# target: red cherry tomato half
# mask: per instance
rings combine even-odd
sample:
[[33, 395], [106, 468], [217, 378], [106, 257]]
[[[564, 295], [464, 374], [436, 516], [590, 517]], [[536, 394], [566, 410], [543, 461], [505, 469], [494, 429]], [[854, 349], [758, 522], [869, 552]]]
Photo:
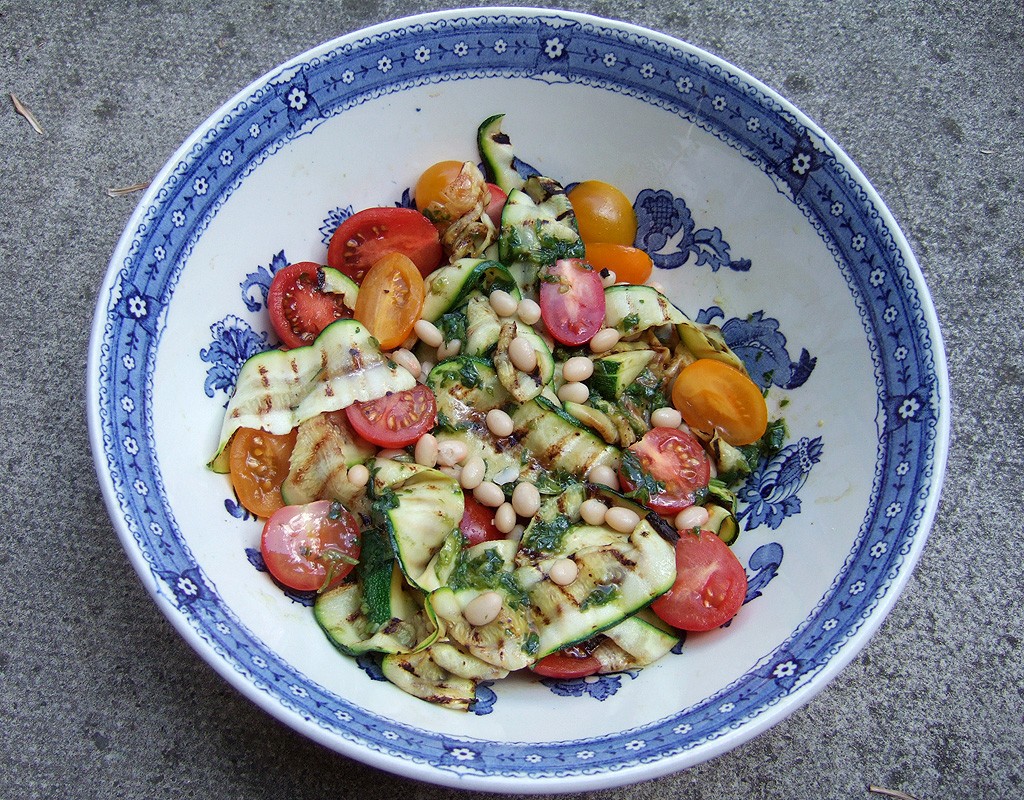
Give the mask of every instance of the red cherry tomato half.
[[[693, 504], [696, 491], [708, 485], [711, 465], [709, 458], [698, 440], [690, 433], [672, 428], [659, 427], [649, 430], [639, 442], [634, 443], [629, 449], [636, 457], [642, 471], [663, 485], [660, 491], [651, 492], [647, 506], [661, 514], [673, 514]], [[624, 466], [620, 466], [619, 475], [620, 485], [628, 492], [634, 492], [641, 483]]]
[[285, 347], [294, 348], [311, 344], [323, 329], [339, 318], [352, 318], [352, 310], [344, 305], [340, 296], [322, 290], [323, 273], [320, 265], [312, 262], [299, 262], [281, 269], [275, 274], [268, 292], [267, 304], [273, 329]]
[[588, 342], [602, 326], [605, 318], [605, 297], [600, 274], [582, 259], [561, 259], [543, 270], [541, 275], [540, 306], [544, 323], [553, 337], [564, 345], [575, 346]]
[[655, 600], [650, 607], [660, 618], [677, 628], [688, 631], [706, 631], [718, 627], [734, 617], [744, 602], [747, 590], [747, 578], [744, 568], [729, 547], [710, 531], [702, 531], [698, 533], [682, 532], [676, 546], [676, 581], [669, 591]]
[[559, 651], [548, 655], [536, 662], [531, 668], [535, 673], [544, 677], [560, 679], [579, 679], [598, 673], [602, 665], [600, 660], [593, 656], [576, 656], [563, 651]]
[[366, 402], [357, 402], [346, 409], [348, 420], [358, 435], [370, 442], [382, 447], [393, 448], [403, 447], [413, 443], [422, 435], [428, 432], [436, 425], [437, 411], [435, 395], [430, 388], [418, 383], [413, 389], [391, 393], [381, 398]]
[[264, 561], [271, 574], [277, 581], [290, 588], [302, 591], [311, 591], [335, 585], [345, 578], [358, 560], [360, 549], [358, 525], [354, 516], [338, 503], [322, 499], [306, 505], [285, 506], [273, 514], [265, 525], [261, 540], [261, 550]]
[[398, 252], [410, 258], [424, 277], [439, 266], [442, 256], [442, 249], [438, 232], [434, 225], [415, 208], [381, 207], [362, 210], [345, 219], [334, 232], [329, 245], [327, 259], [329, 266], [339, 269], [358, 283], [374, 264], [389, 253]]
[[464, 497], [465, 503], [464, 513], [459, 528], [466, 541], [466, 546], [472, 546], [485, 541], [492, 541], [504, 539], [505, 535], [499, 531], [494, 522], [494, 510], [483, 505], [467, 492]]
[[496, 228], [500, 229], [502, 212], [507, 199], [507, 195], [498, 185], [489, 182], [487, 185], [491, 198], [486, 209], [487, 214]]

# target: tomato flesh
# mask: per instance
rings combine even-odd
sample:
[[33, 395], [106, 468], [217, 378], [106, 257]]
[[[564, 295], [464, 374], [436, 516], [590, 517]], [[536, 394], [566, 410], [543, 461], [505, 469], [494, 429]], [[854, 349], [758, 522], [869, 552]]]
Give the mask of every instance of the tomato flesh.
[[645, 284], [653, 272], [653, 260], [644, 250], [626, 245], [601, 242], [586, 243], [586, 257], [589, 263], [599, 270], [607, 269], [614, 273], [617, 282], [623, 282], [639, 285]]
[[313, 262], [298, 262], [279, 270], [273, 278], [267, 297], [267, 305], [274, 330], [283, 345], [289, 349], [311, 344], [322, 330], [337, 319], [352, 317], [352, 310], [344, 305], [340, 296], [322, 290], [323, 274], [321, 266]]
[[467, 548], [485, 541], [492, 541], [504, 539], [505, 535], [499, 531], [494, 522], [494, 510], [485, 506], [475, 499], [470, 492], [464, 493], [465, 507], [463, 516], [459, 526], [461, 532], [465, 538]]
[[410, 258], [422, 275], [426, 276], [439, 266], [442, 256], [442, 248], [437, 228], [416, 209], [394, 207], [367, 208], [350, 216], [341, 223], [332, 235], [327, 254], [328, 265], [341, 271], [359, 283], [374, 264], [389, 253], [398, 252]]
[[338, 503], [322, 499], [306, 505], [284, 506], [272, 515], [265, 525], [261, 539], [261, 554], [270, 573], [279, 582], [292, 589], [303, 591], [325, 589], [337, 584], [347, 576], [357, 561], [360, 553], [359, 530], [355, 517]]
[[404, 447], [413, 443], [422, 435], [428, 432], [436, 425], [437, 417], [436, 399], [432, 390], [423, 384], [418, 384], [413, 389], [392, 393], [376, 400], [354, 403], [345, 410], [349, 421], [358, 435], [376, 445], [389, 448]]
[[229, 448], [229, 468], [232, 485], [241, 504], [249, 511], [259, 517], [267, 518], [284, 505], [280, 489], [288, 474], [290, 457], [297, 435], [294, 429], [287, 434], [279, 435], [251, 428], [241, 428], [234, 433]]
[[498, 185], [491, 183], [487, 183], [487, 187], [490, 195], [490, 200], [486, 208], [486, 212], [496, 229], [500, 229], [502, 212], [507, 200], [507, 194]]
[[544, 269], [541, 276], [540, 303], [542, 318], [550, 334], [562, 344], [576, 346], [588, 342], [603, 325], [605, 317], [605, 296], [600, 274], [582, 259], [562, 259]]
[[378, 260], [365, 275], [356, 301], [355, 318], [365, 324], [384, 350], [394, 349], [409, 337], [424, 305], [426, 289], [423, 277], [411, 259], [400, 253], [391, 253]]
[[683, 531], [676, 545], [676, 579], [669, 591], [655, 600], [650, 607], [660, 618], [677, 628], [688, 631], [706, 631], [720, 626], [735, 616], [744, 602], [748, 584], [745, 570], [731, 549], [714, 534], [708, 531], [693, 532]]
[[580, 235], [585, 243], [604, 242], [625, 245], [633, 245], [637, 231], [637, 219], [632, 204], [623, 192], [616, 187], [602, 181], [588, 180], [578, 184], [567, 194], [575, 212]]
[[713, 359], [700, 359], [682, 369], [672, 388], [673, 403], [691, 428], [709, 433], [717, 432], [729, 445], [740, 446], [753, 443], [762, 437], [767, 427], [767, 407], [762, 392], [750, 378], [734, 367]]
[[[640, 441], [630, 446], [629, 450], [635, 457], [642, 471], [663, 485], [659, 490], [651, 492], [647, 505], [660, 514], [673, 514], [693, 504], [698, 490], [707, 486], [710, 478], [711, 462], [699, 441], [690, 433], [672, 428], [656, 427], [647, 432]], [[620, 466], [619, 473], [620, 484], [627, 492], [635, 492], [641, 483], [624, 466]]]
[[580, 679], [597, 673], [602, 667], [600, 660], [591, 655], [576, 656], [565, 651], [559, 651], [548, 655], [537, 661], [531, 668], [535, 673], [544, 677], [560, 679]]

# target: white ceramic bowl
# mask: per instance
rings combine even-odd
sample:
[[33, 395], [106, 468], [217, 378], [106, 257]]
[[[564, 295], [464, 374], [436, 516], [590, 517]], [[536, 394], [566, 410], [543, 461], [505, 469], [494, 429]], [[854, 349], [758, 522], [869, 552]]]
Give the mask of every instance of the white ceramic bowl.
[[[493, 791], [550, 792], [608, 787], [670, 773], [724, 752], [783, 718], [822, 688], [862, 647], [896, 600], [921, 551], [937, 505], [948, 440], [948, 390], [940, 335], [922, 276], [895, 221], [860, 172], [834, 142], [788, 102], [735, 67], [675, 39], [629, 25], [560, 11], [485, 9], [436, 13], [385, 24], [326, 43], [262, 77], [213, 114], [173, 156], [145, 195], [118, 245], [98, 301], [90, 353], [89, 414], [95, 459], [110, 513], [132, 563], [159, 606], [190, 644], [242, 693], [296, 730], [350, 757], [420, 780]], [[554, 685], [525, 677], [484, 688], [472, 713], [445, 711], [404, 694], [328, 644], [306, 606], [283, 593], [249, 559], [261, 526], [237, 511], [227, 480], [204, 469], [214, 447], [231, 380], [242, 357], [269, 344], [262, 290], [283, 260], [324, 260], [329, 232], [350, 209], [400, 202], [422, 169], [439, 159], [476, 159], [475, 129], [484, 118], [501, 111], [519, 157], [564, 183], [600, 177], [637, 198], [641, 243], [657, 253], [656, 278], [688, 315], [717, 322], [773, 398], [784, 398], [790, 445], [751, 479], [741, 497], [743, 531], [735, 548], [751, 579], [750, 601], [731, 626], [689, 639], [681, 651], [640, 672]]]

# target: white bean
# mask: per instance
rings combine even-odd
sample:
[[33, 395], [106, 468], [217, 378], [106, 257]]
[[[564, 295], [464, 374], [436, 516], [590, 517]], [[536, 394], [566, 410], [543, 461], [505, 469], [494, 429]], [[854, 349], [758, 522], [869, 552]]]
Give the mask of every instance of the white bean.
[[362, 464], [357, 464], [349, 468], [347, 475], [348, 482], [357, 487], [365, 486], [368, 482], [370, 476], [368, 468]]
[[617, 531], [624, 533], [629, 533], [633, 531], [640, 522], [640, 517], [637, 513], [630, 509], [622, 507], [614, 507], [607, 510], [605, 517], [605, 523], [610, 527]]
[[513, 506], [510, 502], [504, 502], [495, 510], [494, 521], [495, 526], [502, 534], [509, 534], [515, 526], [517, 522], [517, 516]]
[[534, 301], [528, 298], [520, 301], [517, 308], [517, 313], [521, 321], [528, 325], [534, 325], [540, 320], [541, 316], [540, 306]]
[[650, 420], [652, 427], [678, 428], [682, 421], [681, 413], [677, 409], [670, 407], [662, 407], [652, 412]]
[[681, 531], [699, 529], [706, 525], [709, 519], [709, 514], [706, 508], [700, 506], [692, 505], [680, 511], [673, 520], [676, 528]]
[[434, 364], [432, 362], [424, 360], [426, 361], [421, 362], [420, 373], [420, 382], [426, 383], [428, 377], [430, 372], [433, 368]]
[[493, 409], [488, 411], [485, 418], [488, 429], [496, 436], [500, 438], [504, 438], [510, 435], [514, 429], [514, 424], [509, 414], [500, 409]]
[[463, 489], [473, 491], [481, 484], [485, 475], [486, 468], [483, 459], [478, 455], [471, 455], [465, 461], [460, 478], [460, 484]]
[[437, 462], [439, 447], [437, 439], [431, 433], [427, 433], [420, 436], [415, 445], [414, 450], [414, 458], [417, 464], [429, 467], [434, 467]]
[[537, 354], [531, 341], [522, 335], [518, 335], [509, 343], [508, 350], [508, 355], [513, 365], [522, 372], [530, 373], [537, 367]]
[[504, 493], [498, 485], [490, 481], [483, 481], [473, 489], [474, 497], [482, 504], [491, 508], [497, 508], [502, 505], [505, 501]]
[[584, 521], [591, 525], [599, 525], [603, 523], [607, 510], [607, 506], [600, 500], [596, 498], [591, 498], [582, 503], [579, 510]]
[[425, 319], [419, 319], [414, 326], [414, 331], [421, 341], [431, 347], [438, 347], [444, 342], [444, 337], [438, 328], [431, 322]]
[[415, 376], [419, 376], [421, 371], [421, 364], [417, 357], [409, 350], [405, 348], [401, 348], [393, 352], [392, 357], [397, 364], [405, 369]]
[[496, 289], [490, 293], [489, 300], [493, 310], [501, 317], [510, 317], [516, 313], [518, 306], [518, 302], [512, 295], [505, 291], [500, 289]]
[[588, 474], [588, 478], [591, 482], [604, 485], [616, 490], [619, 488], [618, 476], [614, 469], [605, 465], [599, 465], [592, 468]]
[[601, 271], [602, 284], [604, 288], [606, 288], [615, 284], [617, 280], [616, 273], [606, 269]]
[[549, 569], [548, 576], [553, 583], [562, 586], [566, 586], [574, 582], [578, 576], [579, 568], [574, 560], [567, 558], [563, 558], [554, 562]]
[[465, 443], [455, 439], [441, 441], [438, 446], [438, 453], [437, 460], [439, 464], [446, 466], [453, 466], [462, 462], [467, 458], [468, 453], [468, 449]]
[[562, 385], [559, 389], [557, 393], [558, 398], [563, 402], [572, 402], [580, 404], [585, 403], [590, 395], [589, 388], [583, 382], [570, 382]]
[[517, 485], [513, 491], [511, 501], [512, 507], [518, 516], [525, 517], [531, 517], [537, 513], [540, 507], [541, 499], [539, 491], [532, 483], [526, 482], [522, 482]]
[[591, 351], [595, 353], [600, 353], [608, 351], [617, 344], [620, 338], [620, 333], [614, 328], [602, 328], [592, 338], [590, 344]]
[[498, 592], [491, 590], [482, 593], [469, 602], [463, 610], [463, 616], [469, 624], [477, 627], [485, 625], [495, 620], [500, 614], [503, 603], [502, 597]]
[[461, 350], [462, 342], [458, 338], [451, 341], [442, 343], [437, 349], [437, 356], [439, 361], [453, 358], [458, 355]]
[[563, 366], [563, 379], [567, 382], [581, 382], [587, 380], [592, 376], [594, 369], [593, 361], [589, 357], [583, 356], [575, 356], [568, 359]]

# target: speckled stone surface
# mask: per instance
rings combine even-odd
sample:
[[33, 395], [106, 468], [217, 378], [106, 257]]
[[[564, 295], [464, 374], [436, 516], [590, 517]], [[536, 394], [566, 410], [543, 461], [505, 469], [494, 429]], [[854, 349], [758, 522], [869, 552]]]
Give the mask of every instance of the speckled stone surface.
[[[87, 439], [83, 394], [88, 335], [96, 293], [113, 249], [138, 197], [109, 198], [104, 189], [147, 180], [209, 112], [265, 71], [320, 42], [379, 21], [441, 6], [395, 2], [81, 2], [62, 4], [0, 2], [0, 419], [4, 489], [0, 502], [0, 796], [14, 798], [440, 798], [453, 791], [410, 782], [352, 762], [304, 739], [246, 701], [192, 653], [150, 601], [121, 550], [100, 496]], [[925, 799], [1024, 797], [1024, 561], [1020, 556], [1024, 487], [1024, 325], [1022, 176], [1024, 172], [1024, 11], [1017, 0], [940, 4], [915, 0], [875, 3], [624, 0], [564, 6], [666, 31], [724, 58], [780, 91], [823, 127], [860, 166], [898, 219], [922, 265], [943, 327], [952, 385], [952, 445], [942, 505], [927, 548], [901, 600], [872, 642], [830, 686], [793, 716], [735, 751], [672, 777], [586, 796], [614, 798], [867, 798], [872, 784]], [[8, 101], [12, 91], [36, 114], [46, 134], [37, 135]]]

